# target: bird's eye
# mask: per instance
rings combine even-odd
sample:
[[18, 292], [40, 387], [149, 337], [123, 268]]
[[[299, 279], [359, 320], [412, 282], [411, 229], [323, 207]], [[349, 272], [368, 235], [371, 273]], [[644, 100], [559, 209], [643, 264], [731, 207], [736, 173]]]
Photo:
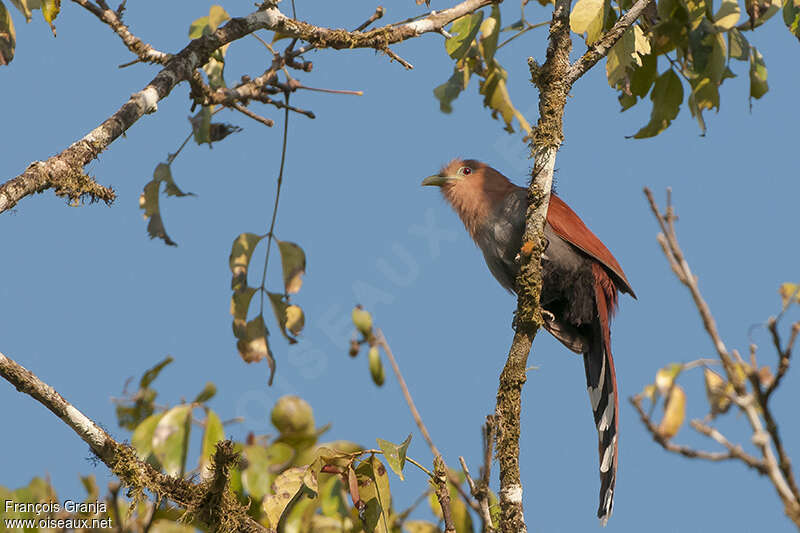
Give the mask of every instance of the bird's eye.
[[458, 171], [458, 175], [465, 176], [469, 175], [472, 173], [472, 169], [468, 167], [460, 167]]

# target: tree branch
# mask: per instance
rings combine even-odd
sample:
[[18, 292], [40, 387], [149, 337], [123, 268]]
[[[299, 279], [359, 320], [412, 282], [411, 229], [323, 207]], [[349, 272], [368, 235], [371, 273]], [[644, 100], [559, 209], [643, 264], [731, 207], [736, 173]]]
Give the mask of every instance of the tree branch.
[[492, 3], [492, 0], [465, 0], [454, 7], [430, 14], [422, 19], [395, 26], [390, 25], [363, 33], [319, 27], [286, 17], [272, 3], [244, 17], [234, 18], [212, 33], [192, 41], [178, 53], [170, 57], [165, 66], [149, 84], [135, 94], [115, 113], [92, 131], [57, 155], [31, 164], [23, 173], [0, 185], [0, 214], [11, 209], [23, 198], [34, 193], [54, 188], [57, 194], [76, 201], [85, 197], [110, 203], [115, 197], [113, 190], [97, 185], [82, 169], [145, 114], [155, 112], [159, 101], [167, 96], [178, 83], [190, 79], [194, 70], [205, 64], [212, 53], [220, 47], [260, 29], [277, 31], [288, 36], [308, 41], [316, 48], [328, 47], [337, 49], [370, 48], [385, 50], [390, 45], [431, 32], [437, 32], [455, 19]]
[[531, 152], [535, 160], [532, 177], [528, 192], [528, 205], [523, 243], [520, 253], [521, 266], [516, 281], [518, 299], [515, 317], [515, 333], [506, 363], [500, 377], [496, 408], [496, 448], [500, 471], [500, 492], [499, 497], [501, 510], [500, 529], [505, 533], [523, 533], [527, 531], [524, 519], [522, 497], [523, 491], [519, 467], [519, 450], [521, 403], [521, 391], [526, 379], [527, 361], [534, 337], [543, 322], [539, 306], [542, 281], [541, 256], [544, 251], [544, 228], [552, 184], [556, 154], [563, 140], [563, 117], [569, 86], [566, 79], [572, 45], [569, 26], [570, 0], [557, 0], [550, 25], [550, 35], [545, 64], [540, 67], [529, 57], [533, 82], [539, 88], [539, 119], [533, 135]]
[[183, 479], [165, 475], [139, 459], [132, 447], [119, 443], [49, 386], [27, 369], [0, 353], [0, 375], [20, 391], [36, 399], [77, 433], [82, 440], [87, 443], [99, 459], [129, 488], [134, 498], [143, 498], [145, 489], [159, 497], [168, 498], [216, 530], [224, 524], [224, 529], [250, 533], [272, 531], [262, 526], [247, 515], [247, 511], [224, 486], [227, 481], [227, 471], [233, 460], [232, 446], [226, 448], [224, 442], [218, 447], [215, 456], [215, 473], [209, 481], [196, 484]]

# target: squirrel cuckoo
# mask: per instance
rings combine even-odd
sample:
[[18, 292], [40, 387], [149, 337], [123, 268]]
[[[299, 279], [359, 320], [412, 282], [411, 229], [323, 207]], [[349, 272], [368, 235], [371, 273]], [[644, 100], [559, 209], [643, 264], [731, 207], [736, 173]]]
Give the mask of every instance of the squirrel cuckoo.
[[[554, 192], [550, 199], [544, 232], [547, 244], [542, 256], [543, 284], [540, 301], [545, 317], [544, 328], [574, 353], [583, 354], [587, 386], [599, 441], [600, 487], [598, 515], [604, 526], [612, 512], [617, 462], [618, 398], [615, 370], [611, 351], [609, 322], [617, 306], [617, 291], [635, 295], [620, 265], [605, 246]], [[519, 268], [518, 257], [521, 248], [527, 208], [527, 189], [515, 185], [496, 170], [478, 161], [455, 159], [438, 173], [423, 180], [422, 185], [439, 186], [444, 197], [457, 213], [475, 242], [482, 251], [489, 270], [503, 287], [513, 292]]]

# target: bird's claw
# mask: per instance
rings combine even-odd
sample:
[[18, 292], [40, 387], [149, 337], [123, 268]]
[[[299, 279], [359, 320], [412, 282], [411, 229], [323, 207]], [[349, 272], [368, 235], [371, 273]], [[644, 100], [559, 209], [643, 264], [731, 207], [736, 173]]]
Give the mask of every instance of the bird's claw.
[[555, 318], [554, 314], [549, 311], [545, 309], [541, 309], [541, 313], [546, 320], [550, 321], [554, 321], [556, 319]]

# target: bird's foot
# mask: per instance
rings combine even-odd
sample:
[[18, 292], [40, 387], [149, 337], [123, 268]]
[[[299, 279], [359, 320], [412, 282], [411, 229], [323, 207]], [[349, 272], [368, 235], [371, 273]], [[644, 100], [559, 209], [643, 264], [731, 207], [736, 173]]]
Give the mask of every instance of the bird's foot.
[[555, 318], [554, 314], [549, 311], [545, 309], [541, 309], [541, 313], [546, 320], [550, 321], [554, 321], [556, 319]]

